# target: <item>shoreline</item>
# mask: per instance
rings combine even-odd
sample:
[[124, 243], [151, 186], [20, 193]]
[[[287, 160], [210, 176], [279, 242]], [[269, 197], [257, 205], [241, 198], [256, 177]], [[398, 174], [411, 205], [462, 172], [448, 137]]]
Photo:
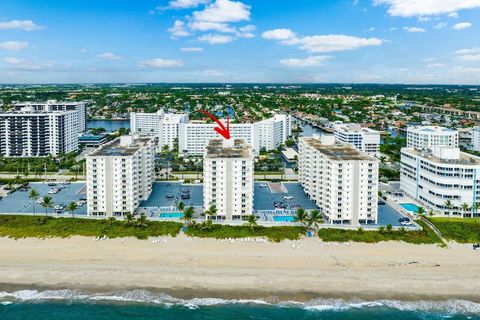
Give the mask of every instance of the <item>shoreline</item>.
[[0, 291], [11, 292], [22, 290], [57, 290], [68, 289], [91, 293], [105, 293], [119, 291], [145, 290], [154, 294], [164, 293], [179, 299], [206, 298], [239, 299], [265, 299], [269, 301], [294, 301], [303, 302], [318, 298], [376, 300], [384, 299], [410, 301], [459, 299], [480, 303], [480, 280], [478, 276], [480, 256], [472, 250], [470, 245], [452, 244], [450, 249], [440, 248], [434, 245], [413, 245], [397, 242], [384, 242], [376, 244], [351, 243], [334, 245], [323, 243], [317, 239], [306, 238], [299, 241], [284, 241], [280, 243], [225, 243], [211, 239], [194, 239], [181, 235], [175, 238], [163, 237], [160, 243], [155, 244], [151, 241], [129, 238], [95, 241], [88, 237], [56, 238], [40, 239], [32, 238], [15, 240], [7, 238], [0, 238], [0, 251], [2, 255], [0, 262]]

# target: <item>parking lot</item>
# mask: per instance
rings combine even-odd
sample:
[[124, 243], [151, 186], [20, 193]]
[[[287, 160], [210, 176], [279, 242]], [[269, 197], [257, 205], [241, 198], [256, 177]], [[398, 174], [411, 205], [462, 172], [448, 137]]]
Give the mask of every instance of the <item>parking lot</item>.
[[[72, 183], [64, 186], [64, 188], [55, 194], [48, 194], [49, 190], [56, 187], [46, 185], [48, 183], [30, 183], [29, 185], [39, 193], [41, 197], [48, 196], [52, 198], [54, 205], [67, 205], [73, 201], [79, 201], [81, 198], [86, 197], [84, 189], [86, 184], [82, 183]], [[0, 212], [9, 214], [30, 213], [30, 214], [34, 212], [32, 200], [28, 196], [31, 189], [27, 191], [22, 191], [18, 190], [0, 200]], [[86, 215], [87, 211], [87, 206], [82, 204], [75, 212], [75, 214]], [[45, 214], [45, 209], [36, 202], [35, 207], [36, 213], [41, 214]], [[53, 213], [53, 208], [46, 209], [49, 213]]]

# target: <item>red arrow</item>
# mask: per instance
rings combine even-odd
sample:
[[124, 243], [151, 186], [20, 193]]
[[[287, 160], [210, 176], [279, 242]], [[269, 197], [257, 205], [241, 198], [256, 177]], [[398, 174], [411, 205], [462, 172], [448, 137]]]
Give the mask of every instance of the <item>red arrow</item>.
[[225, 127], [221, 121], [209, 112], [204, 110], [199, 110], [197, 111], [208, 116], [209, 117], [218, 124], [219, 127], [215, 127], [214, 130], [221, 135], [226, 139], [230, 139], [229, 121], [229, 117], [227, 115], [227, 125], [226, 129]]

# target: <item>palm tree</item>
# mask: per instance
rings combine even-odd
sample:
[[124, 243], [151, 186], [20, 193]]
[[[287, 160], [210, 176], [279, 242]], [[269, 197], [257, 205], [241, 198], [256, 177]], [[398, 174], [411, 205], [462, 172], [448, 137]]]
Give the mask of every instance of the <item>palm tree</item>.
[[480, 208], [480, 202], [476, 202], [472, 204], [472, 209], [474, 210], [475, 216], [478, 216], [478, 212]]
[[256, 216], [252, 214], [247, 217], [247, 225], [250, 226], [251, 230], [253, 231], [256, 226], [258, 225], [257, 222], [257, 218]]
[[188, 224], [192, 221], [194, 213], [194, 208], [190, 206], [190, 207], [185, 208], [183, 212], [183, 216], [182, 218], [188, 226]]
[[72, 217], [73, 219], [74, 217], [74, 212], [78, 207], [77, 203], [75, 202], [70, 202], [65, 209], [71, 213]]
[[179, 202], [177, 205], [177, 208], [181, 211], [183, 211], [185, 207], [185, 204], [183, 202]]
[[312, 210], [310, 213], [310, 214], [307, 219], [308, 223], [308, 227], [312, 227], [313, 225], [313, 229], [316, 231], [318, 231], [319, 224], [323, 223], [323, 221], [322, 216], [319, 210]]
[[434, 210], [433, 209], [429, 209], [428, 212], [428, 214], [431, 218], [434, 214]]
[[36, 212], [35, 207], [36, 209], [36, 202], [40, 195], [39, 194], [36, 190], [32, 188], [32, 189], [29, 194], [29, 199], [33, 200], [32, 201], [33, 209], [33, 214], [35, 217]]
[[48, 216], [48, 208], [54, 207], [53, 206], [54, 204], [52, 198], [47, 196], [44, 196], [41, 200], [40, 205], [45, 208], [45, 215]]
[[305, 226], [306, 223], [308, 218], [306, 211], [302, 208], [299, 208], [297, 211], [296, 215], [294, 217], [294, 221], [296, 222], [300, 222], [302, 226]]
[[142, 213], [138, 219], [137, 217], [136, 223], [136, 227], [141, 230], [146, 229], [148, 227], [149, 223], [148, 219], [147, 219], [145, 214]]
[[133, 214], [129, 213], [127, 213], [125, 217], [125, 222], [127, 226], [133, 226], [135, 222], [135, 220]]
[[446, 200], [444, 204], [447, 209], [448, 215], [450, 218], [450, 210], [451, 210], [453, 206], [451, 201], [450, 200]]
[[461, 207], [464, 213], [464, 215], [465, 215], [467, 211], [471, 210], [470, 205], [469, 207], [468, 203], [462, 203]]
[[421, 217], [424, 215], [426, 211], [425, 210], [423, 207], [418, 207], [417, 215]]
[[210, 208], [203, 213], [208, 217], [209, 216], [215, 216], [217, 212], [217, 209], [215, 205], [213, 205], [209, 207]]

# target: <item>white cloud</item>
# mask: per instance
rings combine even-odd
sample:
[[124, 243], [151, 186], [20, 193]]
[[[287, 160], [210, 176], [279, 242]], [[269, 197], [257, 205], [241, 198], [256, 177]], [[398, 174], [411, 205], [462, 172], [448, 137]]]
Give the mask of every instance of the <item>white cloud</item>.
[[446, 65], [439, 63], [431, 63], [433, 64], [428, 64], [427, 67], [430, 68], [438, 68], [443, 67]]
[[203, 73], [204, 74], [208, 76], [216, 77], [220, 77], [224, 75], [224, 73], [222, 71], [214, 69], [206, 69], [208, 70], [204, 70]]
[[179, 51], [186, 52], [202, 52], [203, 50], [203, 48], [199, 47], [184, 47], [179, 49], [181, 50]]
[[457, 50], [455, 53], [457, 55], [457, 59], [463, 61], [469, 62], [476, 61], [480, 61], [480, 47], [476, 47], [474, 48]]
[[256, 30], [256, 26], [254, 25], [248, 25], [241, 27], [238, 29], [242, 32], [252, 32]]
[[452, 29], [455, 30], [461, 30], [466, 29], [471, 27], [473, 25], [469, 22], [460, 22], [462, 23], [457, 23], [453, 25]]
[[459, 16], [460, 15], [456, 12], [453, 12], [447, 15], [447, 16], [451, 18], [458, 18]]
[[440, 22], [438, 23], [432, 27], [434, 28], [432, 29], [439, 30], [444, 29], [447, 25], [448, 24], [444, 22]]
[[298, 45], [300, 49], [315, 53], [329, 52], [353, 50], [359, 48], [369, 46], [379, 46], [384, 42], [377, 38], [363, 38], [345, 35], [327, 35], [299, 36], [296, 33], [289, 29], [274, 29], [262, 33], [262, 38], [270, 40], [278, 40], [280, 44], [289, 45]]
[[4, 42], [0, 42], [0, 49], [11, 51], [19, 51], [28, 47], [28, 42], [11, 41], [8, 41]]
[[193, 13], [193, 19], [196, 21], [202, 21], [224, 23], [246, 21], [250, 20], [250, 6], [238, 1], [222, 0], [216, 0], [215, 2], [209, 5], [202, 11], [197, 11]]
[[428, 57], [430, 58], [426, 58], [421, 61], [425, 61], [423, 62], [429, 62], [436, 61], [436, 58], [432, 57]]
[[52, 62], [35, 62], [27, 60], [17, 58], [13, 57], [4, 57], [3, 60], [6, 64], [10, 65], [15, 68], [19, 70], [30, 71], [35, 71], [44, 70], [52, 67], [56, 64]]
[[278, 28], [280, 29], [275, 29], [263, 32], [261, 36], [262, 36], [263, 39], [274, 40], [288, 40], [296, 38], [296, 34], [292, 30], [284, 28]]
[[188, 36], [191, 34], [186, 30], [185, 26], [185, 22], [184, 22], [180, 20], [175, 20], [174, 25], [170, 28], [167, 30], [171, 33], [172, 37], [183, 37]]
[[323, 55], [319, 55], [321, 56], [312, 56], [302, 59], [294, 58], [284, 59], [280, 60], [280, 63], [290, 67], [308, 67], [319, 66], [323, 65], [325, 61], [331, 58], [331, 56]]
[[193, 8], [199, 6], [199, 5], [208, 3], [208, 0], [173, 0], [168, 2], [168, 8], [177, 9], [182, 9]]
[[374, 5], [386, 5], [388, 8], [388, 14], [392, 16], [409, 17], [420, 17], [436, 15], [451, 14], [463, 9], [471, 9], [480, 7], [480, 0], [373, 0]]
[[20, 29], [26, 31], [31, 31], [36, 30], [41, 28], [41, 27], [37, 25], [31, 20], [10, 20], [12, 21], [4, 22], [0, 22], [0, 29]]
[[97, 57], [99, 58], [109, 60], [121, 60], [122, 58], [121, 56], [114, 54], [110, 52], [104, 52], [106, 53], [98, 54]]
[[170, 68], [179, 67], [184, 65], [183, 61], [178, 59], [171, 59], [153, 58], [155, 59], [145, 60], [138, 63], [141, 67], [162, 68]]
[[210, 44], [225, 44], [234, 41], [234, 37], [227, 35], [212, 34], [209, 34], [198, 37], [198, 39], [199, 41], [206, 42]]
[[421, 33], [426, 32], [426, 30], [422, 28], [416, 27], [404, 27], [403, 30], [404, 30], [411, 33]]
[[234, 33], [236, 30], [236, 28], [232, 27], [225, 23], [212, 22], [204, 21], [194, 21], [188, 24], [191, 30], [196, 31], [205, 31], [214, 30], [220, 32], [230, 33]]

